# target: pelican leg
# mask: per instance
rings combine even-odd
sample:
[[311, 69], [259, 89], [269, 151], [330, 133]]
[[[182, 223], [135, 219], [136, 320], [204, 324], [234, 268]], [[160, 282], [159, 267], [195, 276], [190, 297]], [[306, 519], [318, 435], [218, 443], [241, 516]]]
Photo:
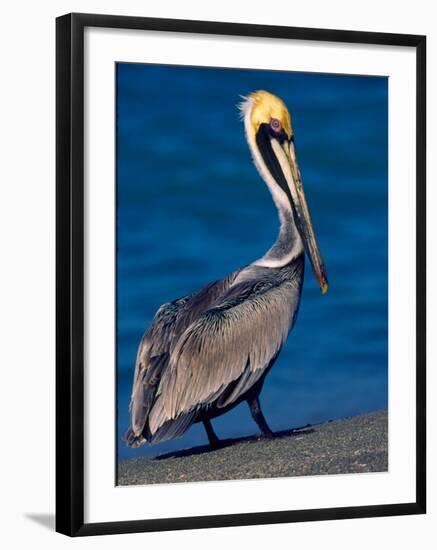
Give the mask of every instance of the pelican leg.
[[211, 423], [209, 419], [204, 419], [203, 422], [208, 438], [210, 446], [213, 448], [217, 448], [220, 444], [220, 440], [217, 436], [214, 431]]
[[253, 418], [257, 424], [263, 436], [268, 438], [272, 438], [274, 434], [268, 425], [264, 416], [262, 412], [258, 394], [257, 396], [248, 398], [247, 401]]

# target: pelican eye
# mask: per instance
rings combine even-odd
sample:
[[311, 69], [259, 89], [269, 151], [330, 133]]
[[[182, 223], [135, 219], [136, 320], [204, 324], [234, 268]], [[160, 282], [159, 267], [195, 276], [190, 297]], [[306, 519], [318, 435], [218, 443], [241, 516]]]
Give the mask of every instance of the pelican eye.
[[271, 118], [270, 125], [270, 126], [276, 133], [280, 133], [282, 129], [282, 127], [281, 123], [278, 119], [274, 118]]

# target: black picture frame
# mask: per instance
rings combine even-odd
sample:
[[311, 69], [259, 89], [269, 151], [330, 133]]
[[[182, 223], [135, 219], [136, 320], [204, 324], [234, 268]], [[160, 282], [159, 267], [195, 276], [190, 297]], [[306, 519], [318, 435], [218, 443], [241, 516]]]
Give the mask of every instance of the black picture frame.
[[[67, 14], [56, 19], [56, 196], [56, 268], [57, 272], [56, 309], [56, 531], [71, 536], [76, 536], [251, 525], [416, 514], [423, 514], [426, 510], [426, 377], [425, 373], [426, 353], [426, 190], [425, 186], [426, 138], [426, 36], [243, 24], [88, 14]], [[417, 329], [416, 340], [416, 501], [406, 503], [321, 509], [171, 518], [84, 524], [84, 262], [84, 31], [85, 27], [99, 27], [237, 36], [401, 46], [415, 49], [417, 63], [416, 86], [416, 224], [416, 325]]]

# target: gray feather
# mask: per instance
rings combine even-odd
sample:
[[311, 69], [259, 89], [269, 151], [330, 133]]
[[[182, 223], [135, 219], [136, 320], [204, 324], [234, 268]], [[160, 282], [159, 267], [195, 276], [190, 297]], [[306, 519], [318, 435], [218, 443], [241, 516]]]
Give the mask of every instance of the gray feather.
[[137, 446], [145, 442], [143, 431], [149, 431], [147, 425], [148, 416], [155, 399], [157, 388], [163, 372], [167, 366], [170, 354], [179, 338], [186, 328], [227, 290], [238, 273], [238, 270], [225, 279], [213, 283], [197, 292], [161, 306], [158, 310], [151, 325], [144, 335], [138, 349], [130, 404], [131, 420], [131, 426], [125, 437], [127, 444], [133, 446]]
[[160, 381], [153, 407], [150, 411], [148, 420], [151, 433], [157, 432], [165, 423], [218, 401], [218, 405], [223, 407], [235, 401], [260, 379], [273, 358], [278, 354], [293, 325], [300, 298], [303, 264], [302, 260], [288, 269], [277, 270], [249, 267], [249, 275], [242, 272], [217, 302], [207, 309], [190, 324], [180, 336], [174, 346]]

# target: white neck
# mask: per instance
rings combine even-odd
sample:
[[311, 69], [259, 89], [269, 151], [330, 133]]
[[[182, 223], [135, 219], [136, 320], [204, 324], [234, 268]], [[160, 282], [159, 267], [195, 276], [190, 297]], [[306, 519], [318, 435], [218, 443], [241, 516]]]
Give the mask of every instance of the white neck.
[[271, 193], [274, 202], [278, 210], [280, 225], [279, 233], [276, 241], [263, 257], [253, 262], [253, 265], [275, 268], [283, 267], [289, 263], [296, 257], [303, 252], [303, 244], [295, 224], [291, 207], [289, 200], [285, 193], [280, 187], [267, 169], [250, 130], [250, 117], [252, 106], [252, 101], [249, 97], [241, 106], [242, 114], [244, 118], [244, 122], [246, 137], [252, 156], [255, 165], [259, 173], [267, 185]]

